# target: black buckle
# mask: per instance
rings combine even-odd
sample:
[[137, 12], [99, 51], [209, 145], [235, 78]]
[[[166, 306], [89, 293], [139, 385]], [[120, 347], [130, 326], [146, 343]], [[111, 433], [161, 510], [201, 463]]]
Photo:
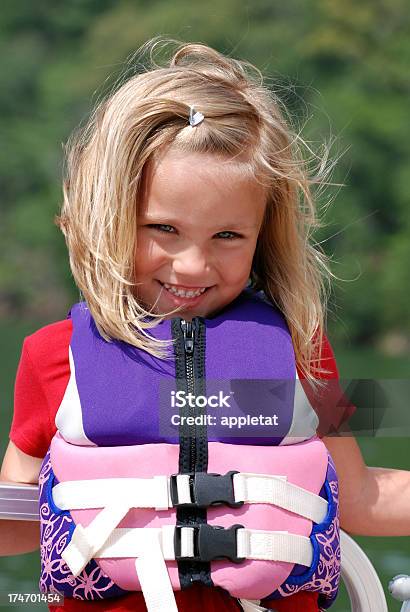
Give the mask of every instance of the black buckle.
[[[237, 530], [244, 527], [242, 525], [236, 524], [228, 528], [220, 526], [205, 524], [181, 526], [175, 526], [174, 542], [175, 560], [186, 560], [208, 562], [219, 559], [228, 559], [235, 563], [239, 563], [244, 562], [245, 558], [237, 556]], [[194, 528], [194, 557], [183, 557], [181, 554], [181, 529], [186, 528]]]
[[233, 508], [243, 506], [243, 501], [236, 502], [234, 497], [233, 476], [239, 472], [232, 470], [223, 475], [215, 473], [197, 472], [193, 472], [189, 473], [190, 490], [192, 502], [188, 503], [180, 503], [178, 499], [177, 482], [177, 475], [170, 476], [170, 489], [171, 499], [174, 507], [179, 507], [190, 506], [202, 508], [224, 504]]

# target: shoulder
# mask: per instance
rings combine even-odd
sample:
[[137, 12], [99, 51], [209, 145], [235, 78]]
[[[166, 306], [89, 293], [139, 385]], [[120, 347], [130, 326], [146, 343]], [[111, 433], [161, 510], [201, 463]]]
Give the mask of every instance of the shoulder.
[[47, 325], [39, 329], [26, 337], [26, 341], [30, 345], [41, 349], [43, 347], [52, 344], [58, 344], [67, 340], [70, 340], [72, 331], [72, 322], [70, 318], [62, 320]]
[[20, 369], [29, 376], [22, 376], [28, 383], [34, 375], [43, 389], [46, 395], [53, 405], [64, 393], [70, 375], [69, 356], [69, 347], [73, 328], [71, 319], [66, 319], [45, 326], [25, 338], [22, 351]]
[[72, 330], [71, 320], [63, 320], [43, 327], [25, 338], [17, 373], [15, 384], [13, 420], [9, 438], [23, 452], [34, 457], [44, 457], [56, 428], [54, 421], [56, 413], [64, 395], [70, 374], [69, 357], [69, 347]]
[[339, 373], [333, 348], [328, 337], [326, 332], [323, 332], [322, 338], [318, 351], [317, 361], [314, 362], [314, 366], [320, 370], [320, 374], [316, 377], [320, 379], [339, 379]]
[[71, 319], [65, 319], [45, 326], [41, 328], [25, 338], [24, 343], [24, 348], [34, 363], [47, 363], [61, 357], [62, 353], [66, 354], [70, 343], [72, 332], [72, 323]]
[[[334, 379], [339, 377], [338, 369], [334, 352], [326, 332], [325, 330], [322, 334], [320, 345], [317, 349], [316, 357], [313, 357], [314, 368], [321, 372], [317, 375], [317, 379]], [[268, 297], [263, 290], [255, 291], [248, 287], [244, 291], [245, 295], [259, 303], [265, 304], [272, 308], [286, 321], [286, 318], [284, 314], [277, 304], [272, 302]], [[299, 378], [304, 379], [305, 375], [299, 366], [296, 363]], [[318, 342], [318, 331], [313, 339], [313, 343]]]

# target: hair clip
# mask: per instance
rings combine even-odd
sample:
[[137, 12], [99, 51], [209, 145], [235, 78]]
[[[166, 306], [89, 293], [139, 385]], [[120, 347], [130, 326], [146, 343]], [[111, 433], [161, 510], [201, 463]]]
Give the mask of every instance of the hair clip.
[[204, 115], [198, 111], [195, 110], [193, 106], [190, 106], [189, 122], [191, 127], [194, 127], [201, 123], [204, 119]]

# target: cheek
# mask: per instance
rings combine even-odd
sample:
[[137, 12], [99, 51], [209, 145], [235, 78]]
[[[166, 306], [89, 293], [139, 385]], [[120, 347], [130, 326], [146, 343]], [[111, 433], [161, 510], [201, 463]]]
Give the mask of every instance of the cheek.
[[136, 252], [135, 270], [137, 274], [147, 273], [151, 270], [153, 270], [164, 263], [166, 257], [165, 253], [153, 239], [144, 239], [143, 237], [139, 240]]
[[224, 277], [227, 282], [231, 284], [240, 283], [247, 280], [248, 278], [252, 262], [254, 251], [253, 247], [246, 249], [239, 249], [235, 252], [233, 251], [225, 256], [223, 261]]

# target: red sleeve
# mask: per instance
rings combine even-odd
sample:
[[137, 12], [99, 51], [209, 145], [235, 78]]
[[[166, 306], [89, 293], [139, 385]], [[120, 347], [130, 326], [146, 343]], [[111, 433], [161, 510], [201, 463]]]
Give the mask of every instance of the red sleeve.
[[302, 385], [311, 405], [317, 414], [319, 419], [319, 424], [317, 433], [321, 436], [334, 434], [341, 430], [342, 425], [346, 424], [355, 412], [356, 408], [345, 395], [339, 380], [339, 374], [333, 350], [327, 337], [324, 333], [318, 363], [319, 367], [327, 372], [318, 374], [317, 378], [327, 383], [314, 389], [310, 385], [306, 380], [302, 372], [298, 368], [298, 374]]
[[66, 319], [42, 328], [24, 340], [21, 356], [16, 377], [14, 399], [14, 413], [9, 438], [20, 450], [31, 456], [43, 458], [47, 451], [51, 440], [56, 430], [55, 423], [55, 416], [64, 395], [70, 375], [68, 351], [72, 330], [72, 320]]

